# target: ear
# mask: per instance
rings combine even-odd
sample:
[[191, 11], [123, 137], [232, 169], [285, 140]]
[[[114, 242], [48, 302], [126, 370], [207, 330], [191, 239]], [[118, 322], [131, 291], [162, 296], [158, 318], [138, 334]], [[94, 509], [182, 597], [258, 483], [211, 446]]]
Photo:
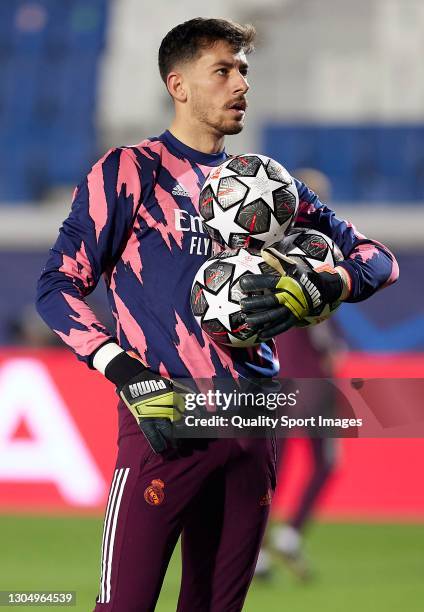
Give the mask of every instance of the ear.
[[184, 82], [183, 75], [179, 72], [170, 72], [167, 78], [167, 87], [170, 94], [174, 99], [180, 102], [186, 102], [187, 98], [187, 93], [186, 88]]

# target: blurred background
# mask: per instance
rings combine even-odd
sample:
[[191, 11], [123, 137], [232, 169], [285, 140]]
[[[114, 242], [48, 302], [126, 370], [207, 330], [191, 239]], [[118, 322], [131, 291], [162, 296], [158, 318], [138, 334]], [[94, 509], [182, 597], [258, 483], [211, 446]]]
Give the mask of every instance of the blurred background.
[[[260, 152], [276, 158], [292, 172], [319, 171], [330, 205], [367, 235], [388, 244], [399, 260], [401, 275], [398, 284], [360, 305], [341, 307], [334, 316], [336, 339], [331, 372], [340, 377], [424, 378], [424, 240], [424, 82], [421, 65], [424, 54], [424, 2], [415, 0], [217, 0], [212, 5], [196, 0], [177, 3], [171, 0], [9, 0], [0, 2], [0, 268], [2, 283], [0, 302], [0, 528], [0, 589], [58, 589], [77, 590], [77, 610], [91, 610], [96, 595], [103, 512], [115, 454], [116, 424], [113, 393], [99, 374], [90, 372], [62, 347], [37, 316], [33, 304], [36, 280], [70, 206], [73, 189], [109, 146], [136, 143], [167, 128], [172, 106], [157, 72], [156, 59], [160, 41], [171, 27], [191, 17], [228, 17], [257, 26], [259, 47], [251, 59], [249, 107], [245, 131], [227, 141], [228, 152]], [[271, 578], [253, 583], [244, 609], [255, 612], [263, 605], [269, 610], [383, 611], [422, 610], [424, 557], [424, 440], [417, 438], [390, 438], [390, 429], [384, 439], [340, 440], [332, 473], [316, 500], [314, 525], [308, 531], [305, 548], [314, 566], [314, 579], [305, 584], [286, 571], [281, 554], [273, 554]], [[293, 441], [284, 456], [280, 483], [272, 509], [275, 523], [289, 517], [311, 468], [311, 453], [305, 440]], [[180, 570], [176, 553], [157, 609], [161, 612], [175, 610]], [[109, 322], [102, 286], [89, 299], [104, 321]], [[399, 397], [399, 411], [406, 409]]]

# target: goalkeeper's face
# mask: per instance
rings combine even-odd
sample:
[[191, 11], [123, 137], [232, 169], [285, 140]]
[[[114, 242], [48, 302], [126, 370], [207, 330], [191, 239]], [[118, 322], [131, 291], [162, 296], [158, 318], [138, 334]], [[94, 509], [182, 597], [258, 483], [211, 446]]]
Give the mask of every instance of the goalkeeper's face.
[[248, 65], [244, 51], [235, 53], [226, 41], [218, 41], [211, 47], [205, 48], [196, 59], [187, 64], [184, 71], [184, 78], [187, 91], [187, 109], [191, 118], [202, 129], [212, 129], [218, 136], [236, 134], [243, 130], [245, 114], [247, 106], [246, 95], [249, 88], [247, 80]]

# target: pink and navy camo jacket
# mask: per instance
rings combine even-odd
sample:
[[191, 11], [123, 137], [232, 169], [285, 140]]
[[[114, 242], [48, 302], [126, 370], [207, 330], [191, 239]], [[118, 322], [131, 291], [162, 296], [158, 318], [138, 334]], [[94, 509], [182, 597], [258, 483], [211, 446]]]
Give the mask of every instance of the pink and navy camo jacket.
[[[189, 299], [192, 281], [199, 267], [212, 253], [211, 241], [203, 231], [198, 209], [198, 197], [204, 181], [210, 170], [228, 158], [227, 153], [207, 154], [191, 149], [167, 131], [158, 137], [145, 140], [138, 145], [112, 149], [99, 160], [75, 191], [71, 212], [64, 222], [38, 283], [37, 310], [46, 322], [90, 368], [93, 352], [113, 337], [126, 350], [135, 350], [153, 371], [174, 377], [203, 377], [272, 376], [278, 373], [279, 366], [273, 341], [248, 349], [224, 347], [214, 343], [203, 333], [192, 314]], [[338, 218], [302, 183], [296, 181], [300, 202], [296, 224], [315, 228], [332, 237], [341, 249], [346, 259], [341, 265], [348, 271], [352, 282], [351, 302], [363, 300], [382, 287], [396, 281], [398, 268], [394, 257], [386, 247], [359, 234], [351, 224]], [[109, 303], [116, 325], [115, 330], [106, 330], [83, 299], [96, 287], [102, 275], [105, 281]]]

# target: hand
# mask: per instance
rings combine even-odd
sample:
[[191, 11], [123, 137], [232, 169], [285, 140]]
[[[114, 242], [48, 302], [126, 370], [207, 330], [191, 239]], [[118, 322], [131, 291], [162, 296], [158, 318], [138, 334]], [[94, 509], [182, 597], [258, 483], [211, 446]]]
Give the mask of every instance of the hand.
[[185, 409], [185, 404], [183, 396], [176, 392], [174, 383], [169, 379], [159, 376], [147, 368], [139, 374], [132, 378], [118, 390], [119, 395], [138, 422], [139, 426], [153, 450], [157, 453], [165, 451], [169, 443], [174, 446], [172, 423], [180, 419]]
[[332, 303], [344, 298], [347, 294], [348, 290], [347, 280], [343, 271], [327, 266], [321, 270], [311, 270], [298, 264], [293, 260], [280, 253], [272, 246], [262, 250], [261, 254], [266, 263], [276, 270], [276, 274], [246, 275], [240, 279], [240, 288], [247, 294], [266, 291], [265, 295], [248, 296], [240, 301], [242, 311], [245, 316], [246, 323], [253, 329], [258, 331], [258, 338], [261, 342], [287, 330], [307, 316], [312, 316], [320, 311], [325, 304]]
[[140, 360], [130, 356], [128, 353], [122, 352], [109, 363], [104, 374], [116, 384], [118, 394], [136, 419], [140, 428], [154, 452], [161, 453], [167, 449], [169, 444], [175, 447], [175, 442], [173, 434], [173, 423], [181, 418], [185, 408], [184, 396], [177, 391], [186, 391], [169, 379], [159, 375], [144, 366]]

